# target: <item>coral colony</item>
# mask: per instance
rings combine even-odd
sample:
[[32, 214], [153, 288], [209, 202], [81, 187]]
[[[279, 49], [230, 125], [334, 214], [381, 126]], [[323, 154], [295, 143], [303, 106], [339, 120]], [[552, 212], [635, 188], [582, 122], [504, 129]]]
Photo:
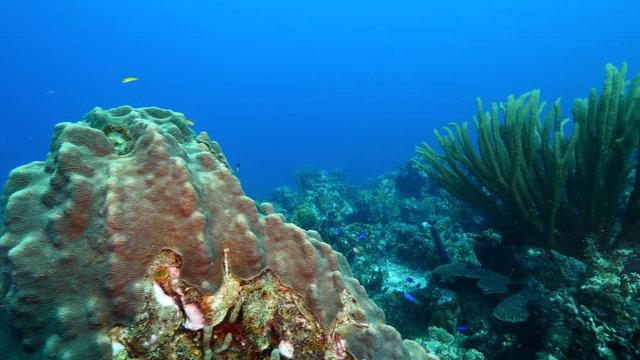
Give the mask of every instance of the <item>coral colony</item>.
[[12, 171], [3, 192], [4, 223], [0, 233], [0, 333], [0, 350], [16, 359], [343, 359], [347, 360], [640, 359], [640, 161], [640, 77], [627, 82], [625, 69], [607, 65], [604, 88], [574, 102], [570, 130], [557, 101], [546, 111], [538, 91], [509, 99], [485, 112], [479, 100], [474, 140], [465, 123], [445, 130], [447, 135], [436, 134], [442, 153], [425, 144], [417, 149], [418, 157], [364, 186], [349, 185], [342, 173], [302, 168], [292, 175], [297, 188], [275, 188], [269, 202], [258, 203], [246, 196], [219, 145], [204, 133], [195, 134], [183, 114], [157, 108], [93, 109], [81, 122], [57, 124], [47, 161], [29, 163]]
[[427, 353], [413, 341], [402, 340], [398, 331], [384, 323], [384, 315], [353, 277], [344, 257], [322, 242], [317, 232], [307, 232], [285, 220], [266, 202], [257, 209], [252, 200], [245, 196], [217, 143], [210, 141], [206, 133], [194, 134], [183, 115], [162, 109], [122, 107], [110, 110], [94, 109], [81, 122], [57, 124], [48, 160], [23, 166], [12, 171], [4, 191], [4, 232], [1, 240], [3, 275], [7, 278], [3, 312], [11, 312], [12, 325], [22, 337], [13, 349], [33, 357], [69, 359], [273, 359], [427, 359]]

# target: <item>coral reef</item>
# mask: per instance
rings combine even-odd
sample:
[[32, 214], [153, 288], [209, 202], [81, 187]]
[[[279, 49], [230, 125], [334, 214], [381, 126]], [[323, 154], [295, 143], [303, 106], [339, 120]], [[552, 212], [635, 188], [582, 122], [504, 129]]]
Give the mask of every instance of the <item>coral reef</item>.
[[[587, 258], [578, 259], [547, 248], [507, 242], [477, 211], [426, 181], [418, 181], [413, 174], [407, 177], [408, 167], [403, 163], [398, 170], [372, 180], [360, 187], [345, 183], [345, 179], [319, 170], [303, 193], [280, 188], [274, 193], [282, 203], [273, 205], [289, 215], [300, 205], [312, 207], [320, 214], [318, 199], [331, 199], [332, 203], [348, 204], [342, 213], [340, 206], [333, 207], [336, 222], [317, 221], [317, 229], [332, 246], [345, 254], [355, 275], [374, 301], [384, 309], [387, 321], [405, 337], [414, 340], [441, 359], [540, 359], [609, 358], [628, 359], [640, 357], [640, 335], [638, 293], [640, 286], [638, 252], [627, 249], [599, 252], [599, 240], [594, 236], [585, 239]], [[381, 209], [393, 209], [384, 216], [379, 216]], [[624, 192], [631, 195], [633, 183]]]
[[[432, 284], [429, 271], [451, 261], [464, 262], [480, 267], [474, 256], [473, 239], [476, 235], [466, 232], [461, 223], [470, 228], [486, 229], [481, 217], [464, 207], [462, 203], [439, 189], [408, 160], [395, 171], [370, 181], [361, 187], [349, 184], [339, 172], [305, 169], [307, 181], [303, 191], [296, 192], [285, 187], [277, 188], [270, 199], [277, 208], [285, 214], [291, 214], [287, 218], [296, 223], [307, 219], [299, 216], [300, 208], [322, 215], [327, 209], [332, 216], [316, 222], [316, 228], [331, 245], [345, 255], [355, 276], [366, 288], [368, 293], [385, 311], [388, 323], [400, 331], [403, 336], [415, 340], [423, 345], [439, 343], [428, 330], [431, 325], [456, 335], [456, 324], [464, 318], [460, 315], [461, 295]], [[474, 350], [462, 348], [460, 340], [452, 343], [435, 346], [437, 356], [444, 358], [463, 358], [464, 354], [483, 355]]]
[[399, 359], [426, 359], [429, 355], [416, 343], [402, 339], [395, 329], [385, 324], [384, 315], [353, 276], [345, 258], [321, 240], [318, 234], [285, 222], [269, 203], [257, 206], [244, 194], [217, 143], [211, 141], [205, 133], [195, 135], [182, 114], [156, 108], [134, 109], [126, 106], [110, 110], [94, 109], [81, 122], [57, 124], [47, 161], [30, 163], [12, 171], [3, 192], [4, 227], [0, 242], [0, 264], [2, 271], [3, 324], [10, 322], [17, 335], [1, 345], [3, 351], [19, 343], [26, 358], [90, 359], [125, 358], [180, 358], [199, 359], [270, 358]]
[[[594, 88], [587, 99], [576, 99], [573, 108], [573, 127], [569, 136], [562, 133], [566, 120], [562, 118], [558, 100], [542, 121], [542, 107], [537, 90], [517, 98], [511, 96], [505, 104], [493, 104], [490, 113], [485, 113], [478, 99], [477, 143], [471, 142], [466, 124], [453, 126], [445, 135], [435, 134], [445, 153], [439, 154], [427, 144], [416, 149], [426, 162], [415, 162], [449, 193], [485, 212], [502, 236], [477, 236], [474, 249], [481, 264], [506, 276], [510, 281], [509, 297], [502, 299], [492, 312], [497, 322], [488, 318], [485, 309], [491, 305], [491, 299], [475, 299], [476, 308], [461, 306], [461, 315], [470, 320], [491, 322], [491, 332], [476, 331], [464, 342], [498, 358], [516, 358], [525, 354], [534, 354], [539, 359], [595, 358], [614, 359], [631, 359], [640, 357], [640, 338], [638, 320], [640, 199], [640, 163], [637, 158], [640, 144], [640, 75], [630, 82], [626, 80], [627, 64], [619, 69], [608, 63], [603, 87], [599, 96]], [[455, 288], [460, 297], [468, 299], [474, 295], [465, 288]]]

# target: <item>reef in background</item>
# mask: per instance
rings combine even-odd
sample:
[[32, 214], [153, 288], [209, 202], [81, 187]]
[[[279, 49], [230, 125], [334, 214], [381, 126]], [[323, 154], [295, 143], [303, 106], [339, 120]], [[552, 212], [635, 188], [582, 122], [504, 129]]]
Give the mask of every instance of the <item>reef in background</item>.
[[350, 185], [340, 171], [318, 171], [306, 166], [294, 172], [293, 179], [298, 191], [283, 186], [272, 191], [272, 204], [296, 224], [317, 230], [329, 244], [347, 258], [354, 275], [365, 287], [370, 297], [384, 309], [388, 323], [443, 360], [474, 359], [640, 359], [640, 163], [638, 159], [640, 112], [640, 75], [627, 82], [625, 65], [620, 69], [608, 64], [601, 94], [592, 88], [588, 98], [574, 101], [574, 128], [566, 135], [562, 129], [566, 122], [557, 100], [544, 118], [538, 90], [493, 106], [487, 114], [478, 101], [477, 140], [471, 140], [465, 124], [452, 126], [445, 135], [437, 137], [445, 154], [438, 154], [427, 145], [417, 149], [427, 163], [415, 161], [402, 164], [398, 170], [374, 180], [363, 187]]
[[109, 110], [93, 109], [82, 122], [57, 124], [48, 160], [25, 165], [12, 171], [3, 192], [4, 228], [0, 239], [1, 293], [3, 304], [1, 325], [11, 324], [14, 333], [0, 341], [0, 350], [28, 358], [77, 359], [139, 358], [154, 359], [268, 359], [291, 358], [318, 359], [426, 359], [430, 356], [415, 342], [403, 340], [395, 329], [385, 324], [384, 313], [369, 299], [363, 287], [353, 278], [346, 259], [321, 240], [319, 234], [290, 224], [267, 203], [257, 206], [244, 194], [217, 143], [210, 141], [206, 133], [194, 134], [183, 115], [158, 108], [133, 109], [127, 106]]
[[[351, 185], [339, 170], [324, 171], [306, 167], [294, 172], [295, 189], [284, 187], [274, 189], [271, 203], [290, 220], [315, 228], [334, 249], [344, 254], [354, 275], [365, 287], [369, 296], [384, 310], [388, 324], [394, 326], [406, 338], [415, 340], [442, 360], [473, 359], [542, 360], [565, 359], [640, 359], [640, 253], [637, 244], [602, 253], [592, 244], [587, 258], [577, 259], [548, 249], [531, 246], [515, 246], [504, 239], [484, 214], [451, 196], [407, 161], [394, 171], [360, 186]], [[585, 243], [593, 243], [597, 239], [585, 238]]]

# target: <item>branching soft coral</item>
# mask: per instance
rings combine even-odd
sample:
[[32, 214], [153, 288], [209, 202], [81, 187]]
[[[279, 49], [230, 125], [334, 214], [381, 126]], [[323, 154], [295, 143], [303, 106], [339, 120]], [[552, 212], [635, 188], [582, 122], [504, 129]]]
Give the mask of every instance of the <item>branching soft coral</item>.
[[517, 244], [526, 243], [554, 249], [574, 255], [584, 256], [586, 235], [592, 234], [598, 237], [601, 248], [607, 248], [621, 240], [636, 242], [640, 225], [640, 180], [638, 173], [625, 208], [621, 231], [614, 240], [616, 214], [631, 171], [637, 165], [634, 155], [637, 150], [640, 136], [640, 76], [635, 79], [626, 92], [626, 64], [619, 70], [609, 63], [606, 67], [606, 80], [599, 98], [594, 88], [587, 99], [576, 99], [573, 108], [573, 127], [569, 135], [562, 130], [568, 119], [563, 119], [558, 99], [543, 118], [544, 102], [540, 102], [540, 92], [536, 90], [518, 97], [510, 96], [506, 103], [492, 104], [491, 112], [484, 112], [481, 100], [477, 101], [478, 114], [475, 120], [477, 135], [476, 143], [471, 141], [467, 124], [452, 124], [444, 136], [435, 131], [435, 135], [444, 153], [439, 153], [426, 143], [416, 149], [423, 160], [415, 163], [451, 194], [484, 210], [508, 239]]

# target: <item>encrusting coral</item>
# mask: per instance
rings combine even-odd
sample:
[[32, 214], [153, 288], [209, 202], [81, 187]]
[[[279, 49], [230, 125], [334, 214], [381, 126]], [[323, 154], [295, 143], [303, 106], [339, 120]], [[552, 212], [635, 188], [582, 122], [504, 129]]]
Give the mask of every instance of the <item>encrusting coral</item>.
[[195, 135], [182, 114], [156, 108], [133, 109], [127, 106], [109, 110], [93, 109], [82, 122], [57, 124], [48, 160], [25, 165], [12, 171], [3, 192], [4, 228], [0, 241], [0, 264], [2, 271], [3, 324], [8, 318], [17, 334], [0, 345], [0, 350], [22, 348], [24, 358], [86, 359], [131, 358], [168, 359], [276, 359], [281, 358], [332, 359], [425, 359], [430, 356], [415, 342], [403, 340], [395, 329], [384, 324], [384, 315], [352, 275], [345, 258], [320, 239], [318, 234], [284, 222], [269, 204], [261, 204], [259, 212], [252, 200], [245, 196], [217, 143], [211, 141], [205, 133]]

